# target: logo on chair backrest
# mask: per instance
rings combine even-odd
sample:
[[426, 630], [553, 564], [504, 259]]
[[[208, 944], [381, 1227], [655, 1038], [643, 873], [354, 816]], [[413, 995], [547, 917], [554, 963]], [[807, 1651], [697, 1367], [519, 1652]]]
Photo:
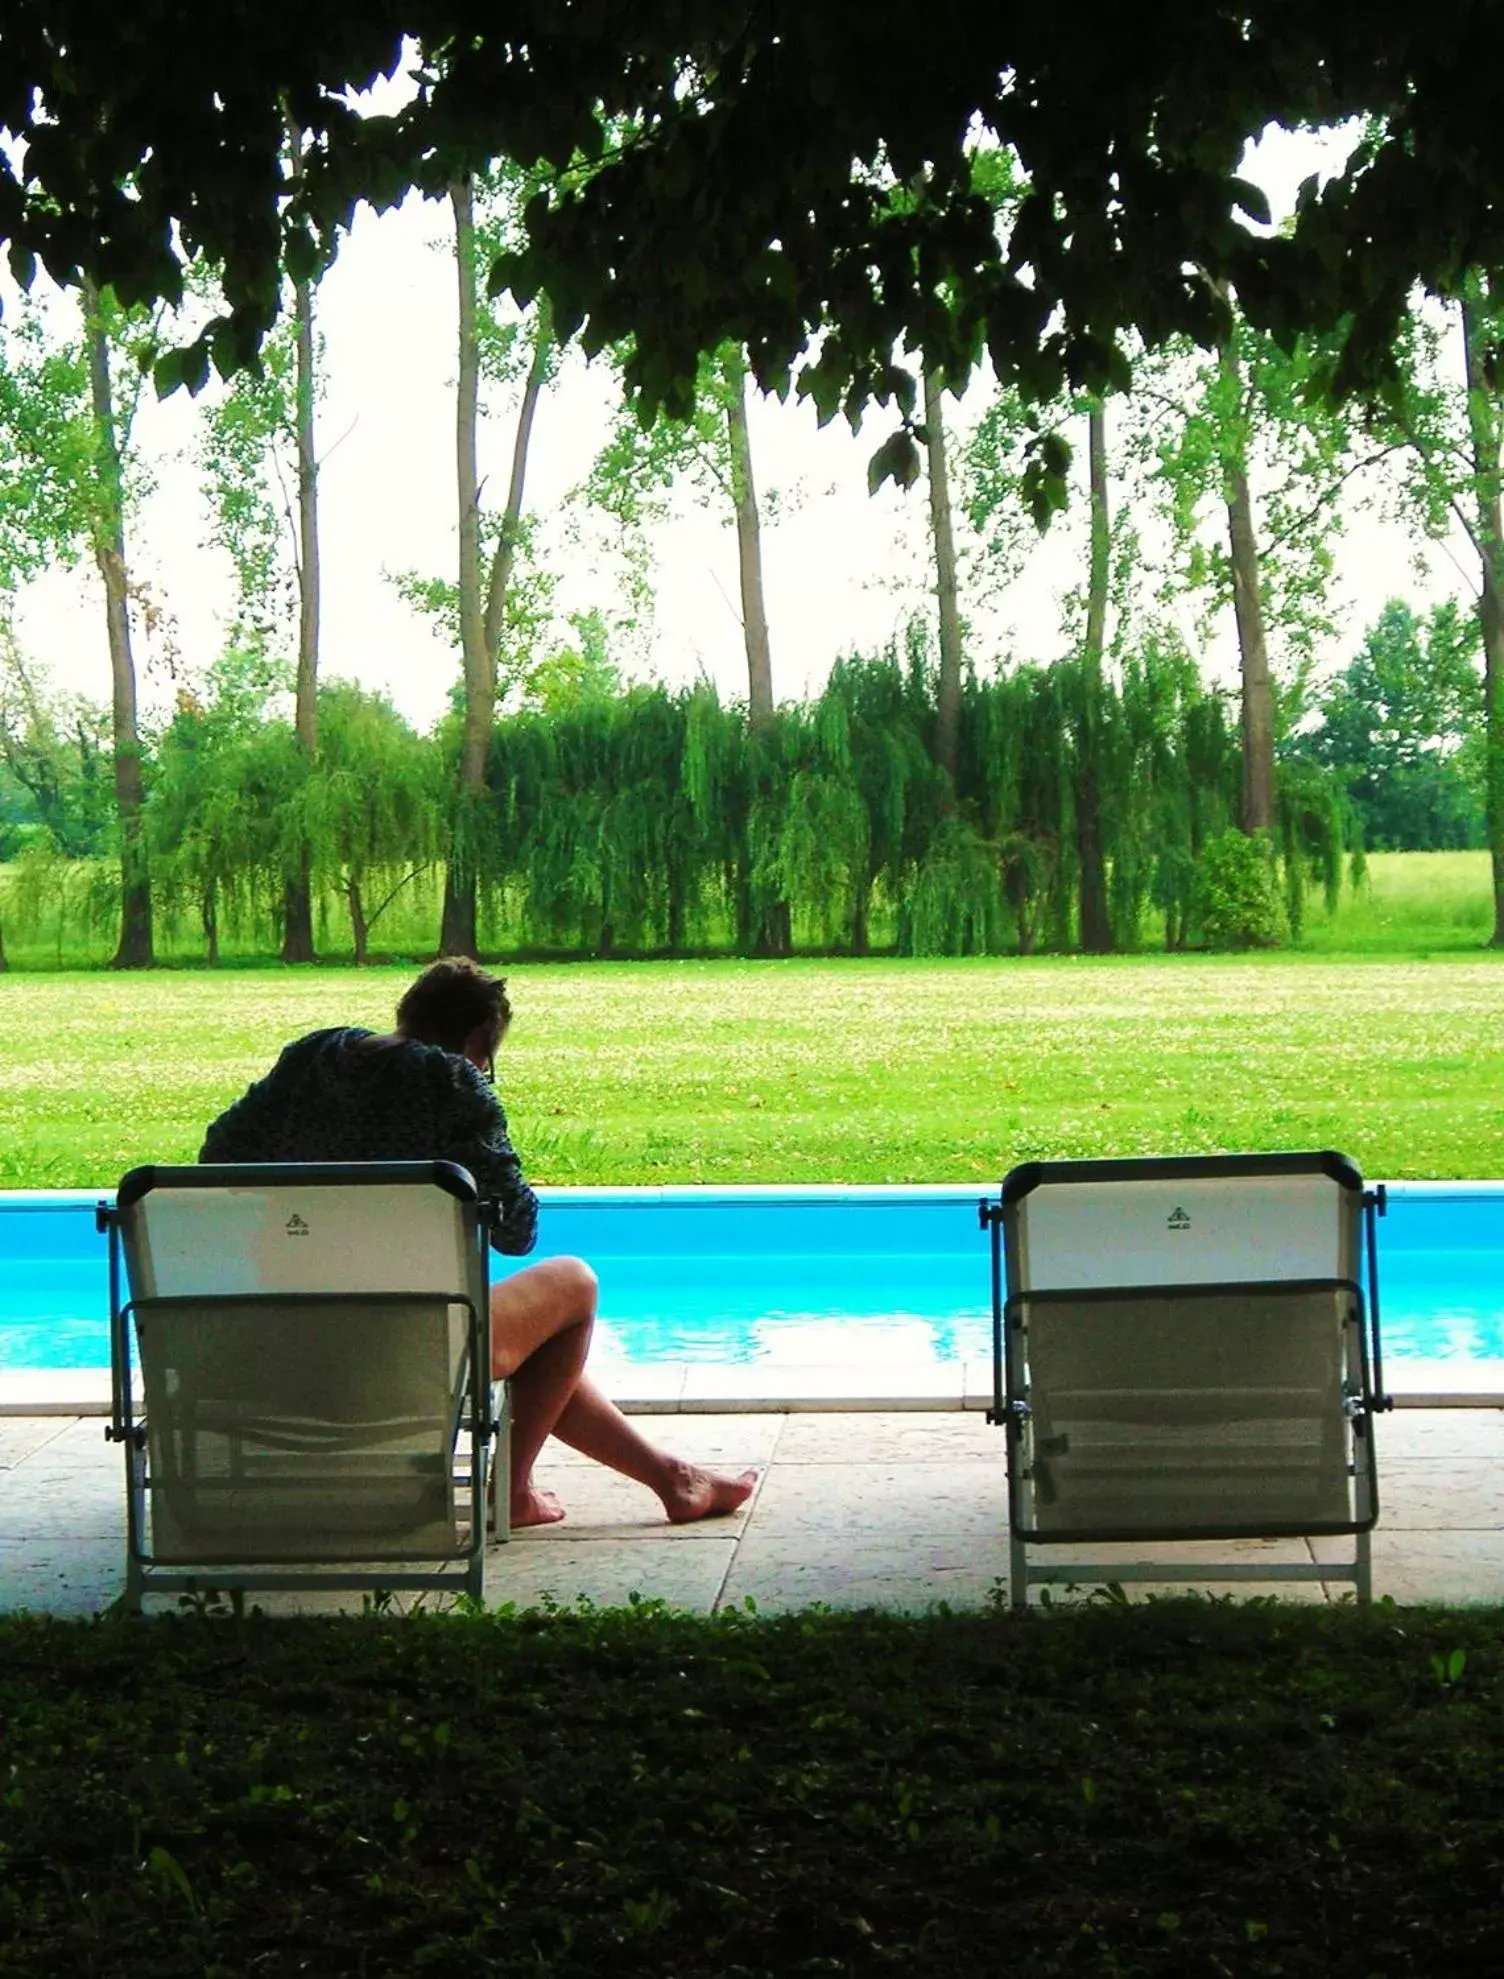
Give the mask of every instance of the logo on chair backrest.
[[1187, 1212], [1182, 1207], [1176, 1206], [1167, 1219], [1167, 1229], [1174, 1231], [1182, 1231], [1191, 1228], [1191, 1220]]
[[286, 1232], [289, 1236], [298, 1237], [309, 1235], [309, 1224], [295, 1211], [289, 1218], [284, 1226]]

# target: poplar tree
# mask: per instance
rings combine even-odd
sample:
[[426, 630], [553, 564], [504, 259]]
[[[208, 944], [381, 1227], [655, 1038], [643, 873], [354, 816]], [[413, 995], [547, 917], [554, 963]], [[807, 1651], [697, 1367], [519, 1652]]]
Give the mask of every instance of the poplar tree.
[[1493, 915], [1491, 945], [1504, 947], [1504, 395], [1499, 354], [1504, 347], [1504, 286], [1496, 276], [1475, 267], [1465, 275], [1459, 296], [1444, 308], [1416, 309], [1400, 346], [1401, 380], [1387, 402], [1384, 433], [1403, 448], [1405, 513], [1435, 540], [1457, 531], [1466, 543], [1476, 572], [1475, 598], [1483, 655], [1482, 755], [1485, 834], [1490, 856]]
[[[556, 367], [557, 354], [548, 308], [536, 305], [525, 323], [513, 315], [498, 318], [481, 298], [481, 272], [511, 241], [535, 182], [523, 173], [504, 170], [483, 181], [463, 174], [450, 187], [458, 294], [458, 369], [456, 391], [456, 462], [458, 525], [458, 572], [453, 599], [462, 660], [463, 714], [440, 937], [443, 954], [477, 954], [478, 879], [487, 815], [487, 764], [497, 704], [498, 670], [506, 630], [513, 574], [524, 529], [523, 502], [529, 450], [538, 402]], [[520, 382], [505, 506], [491, 539], [489, 558], [478, 459], [482, 383], [512, 386]], [[429, 598], [443, 607], [444, 596], [429, 587]]]

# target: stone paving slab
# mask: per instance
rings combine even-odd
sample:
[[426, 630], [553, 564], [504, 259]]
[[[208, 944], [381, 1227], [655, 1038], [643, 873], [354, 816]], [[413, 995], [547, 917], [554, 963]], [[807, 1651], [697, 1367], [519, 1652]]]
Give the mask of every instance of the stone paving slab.
[[623, 1605], [632, 1594], [707, 1614], [717, 1606], [739, 1542], [724, 1530], [693, 1545], [682, 1545], [661, 1525], [654, 1532], [635, 1535], [630, 1541], [595, 1536], [567, 1538], [540, 1544], [526, 1535], [492, 1550], [487, 1567], [487, 1601], [535, 1607], [546, 1595], [566, 1606], [582, 1595], [598, 1606]]
[[991, 1463], [1001, 1470], [1005, 1462], [1004, 1432], [986, 1423], [979, 1415], [957, 1412], [941, 1414], [866, 1414], [857, 1422], [844, 1415], [797, 1414], [787, 1417], [776, 1448], [778, 1465], [862, 1462], [885, 1465], [919, 1463]]
[[67, 1419], [43, 1418], [21, 1418], [17, 1419], [0, 1419], [0, 1470], [6, 1470], [33, 1456], [45, 1445], [65, 1434], [70, 1425]]
[[750, 1524], [755, 1532], [855, 1534], [905, 1536], [965, 1534], [990, 1535], [1005, 1530], [1006, 1504], [1003, 1468], [985, 1469], [974, 1462], [878, 1463], [851, 1461], [843, 1463], [775, 1464], [763, 1484]]
[[[1388, 1596], [1400, 1604], [1437, 1603], [1504, 1603], [1504, 1532], [1394, 1529], [1381, 1525], [1372, 1537], [1373, 1586], [1376, 1597]], [[1334, 1557], [1330, 1549], [1342, 1543], [1317, 1539], [1310, 1542], [1314, 1556], [1321, 1561]]]
[[1477, 1457], [1504, 1464], [1504, 1409], [1476, 1409], [1396, 1410], [1379, 1418], [1375, 1431], [1381, 1484], [1388, 1469], [1426, 1463], [1450, 1464], [1459, 1459]]
[[[492, 1549], [487, 1566], [488, 1599], [521, 1603], [586, 1596], [604, 1605], [634, 1594], [704, 1611], [751, 1598], [760, 1609], [804, 1606], [921, 1608], [935, 1601], [981, 1606], [1008, 1575], [1002, 1435], [970, 1411], [905, 1409], [782, 1414], [765, 1410], [651, 1418], [641, 1426], [651, 1439], [695, 1461], [765, 1471], [756, 1495], [736, 1519], [670, 1529], [650, 1493], [552, 1445], [538, 1477], [565, 1500], [570, 1518]], [[1381, 1523], [1373, 1538], [1374, 1592], [1403, 1601], [1504, 1601], [1504, 1410], [1396, 1412], [1380, 1428]], [[116, 1598], [123, 1579], [123, 1457], [103, 1436], [99, 1418], [10, 1418], [0, 1422], [0, 1608], [29, 1607], [67, 1617], [95, 1613]], [[1202, 1542], [1159, 1555], [1229, 1559], [1282, 1556], [1332, 1561], [1351, 1550], [1348, 1542]], [[1230, 1583], [1235, 1596], [1272, 1592], [1289, 1599], [1343, 1598], [1343, 1583]], [[282, 1597], [256, 1596], [265, 1608], [359, 1608], [360, 1596]], [[1184, 1586], [1134, 1583], [1133, 1597]]]
[[875, 1608], [916, 1613], [940, 1602], [959, 1608], [985, 1607], [999, 1585], [1007, 1587], [1008, 1543], [1000, 1532], [945, 1536], [770, 1530], [754, 1527], [737, 1547], [719, 1605], [738, 1608], [750, 1598], [759, 1611], [771, 1612], [822, 1604], [837, 1609]]

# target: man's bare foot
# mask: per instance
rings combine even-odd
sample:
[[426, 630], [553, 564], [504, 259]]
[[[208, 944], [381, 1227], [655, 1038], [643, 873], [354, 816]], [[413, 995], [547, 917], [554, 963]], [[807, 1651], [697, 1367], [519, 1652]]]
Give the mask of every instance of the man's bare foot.
[[706, 1470], [683, 1461], [674, 1460], [672, 1481], [660, 1494], [669, 1520], [674, 1523], [687, 1523], [710, 1517], [725, 1516], [738, 1510], [752, 1494], [760, 1474], [753, 1468], [733, 1477]]
[[510, 1504], [510, 1527], [516, 1529], [559, 1522], [566, 1517], [565, 1508], [553, 1492], [530, 1486], [512, 1496]]

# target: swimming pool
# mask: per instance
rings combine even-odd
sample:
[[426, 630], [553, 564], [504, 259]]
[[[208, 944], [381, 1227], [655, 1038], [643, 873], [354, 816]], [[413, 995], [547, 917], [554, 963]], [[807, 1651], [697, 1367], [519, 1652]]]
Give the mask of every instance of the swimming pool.
[[[919, 1187], [541, 1189], [540, 1257], [569, 1252], [589, 1258], [601, 1277], [603, 1315], [598, 1345], [608, 1359], [635, 1367], [938, 1367], [988, 1361], [991, 1353], [988, 1249], [976, 1215], [981, 1185]], [[1388, 1215], [1379, 1222], [1383, 1340], [1386, 1364], [1400, 1382], [1405, 1363], [1464, 1367], [1504, 1362], [1504, 1183], [1454, 1182], [1391, 1184]], [[93, 1223], [100, 1192], [0, 1192], [0, 1372], [95, 1369], [108, 1366], [106, 1251]]]

